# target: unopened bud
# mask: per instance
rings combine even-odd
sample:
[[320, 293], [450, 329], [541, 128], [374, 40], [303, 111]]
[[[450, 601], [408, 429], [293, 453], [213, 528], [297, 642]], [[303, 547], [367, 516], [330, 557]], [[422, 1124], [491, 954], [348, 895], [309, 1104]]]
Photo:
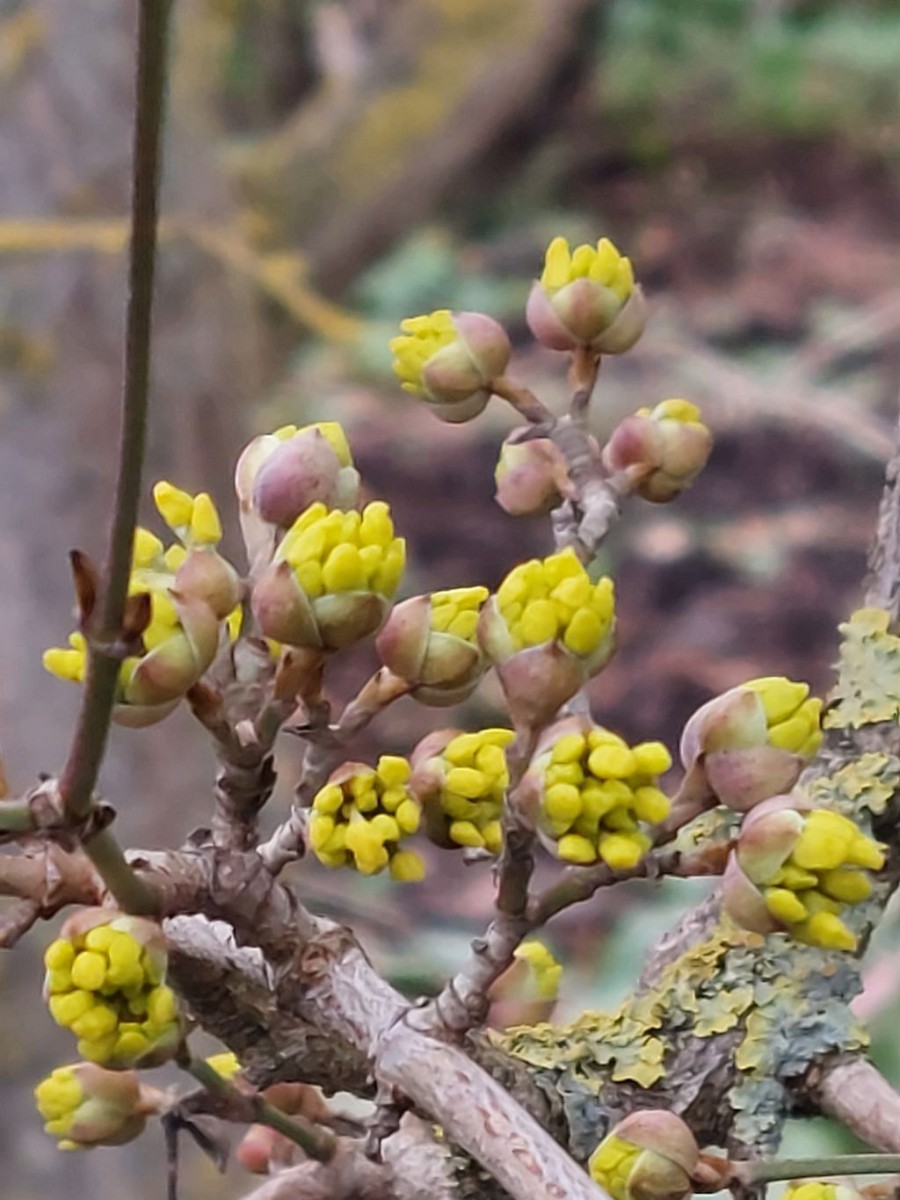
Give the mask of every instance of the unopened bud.
[[698, 407], [683, 400], [666, 400], [652, 409], [643, 409], [634, 415], [626, 418], [617, 426], [603, 451], [603, 462], [609, 471], [627, 473], [633, 482], [633, 489], [646, 500], [662, 503], [673, 499], [691, 484], [706, 464], [712, 447], [712, 436], [701, 420]]
[[548, 948], [539, 940], [529, 940], [521, 944], [514, 953], [514, 962], [497, 980], [491, 991], [490, 1023], [497, 1027], [503, 1028], [520, 1024], [534, 1025], [549, 1019], [558, 997], [562, 968]]
[[573, 492], [568, 476], [564, 456], [552, 440], [543, 437], [521, 442], [508, 437], [503, 443], [495, 474], [497, 503], [510, 515], [542, 515], [548, 513]]
[[411, 696], [425, 704], [440, 707], [456, 704], [467, 698], [478, 685], [486, 666], [483, 653], [476, 639], [479, 610], [489, 594], [486, 587], [456, 589], [414, 597], [395, 606], [376, 640], [376, 647], [383, 663], [394, 675], [412, 685]]
[[135, 1071], [109, 1071], [88, 1061], [56, 1069], [36, 1087], [34, 1094], [38, 1109], [45, 1122], [45, 1131], [58, 1139], [62, 1149], [80, 1149], [100, 1145], [119, 1145], [132, 1140], [142, 1132], [148, 1116], [159, 1110], [164, 1098], [158, 1090], [142, 1086]]
[[484, 651], [496, 667], [512, 717], [517, 723], [542, 724], [607, 662], [612, 653], [615, 609], [613, 582], [606, 576], [594, 584], [572, 550], [565, 550], [541, 560], [532, 560], [513, 569], [483, 608], [477, 635]]
[[327, 437], [320, 427], [310, 426], [281, 441], [258, 468], [253, 483], [253, 502], [263, 520], [287, 529], [298, 516], [313, 503], [320, 501], [329, 507], [350, 507], [355, 503], [358, 490], [358, 475], [347, 455], [343, 457], [334, 446], [335, 439]]
[[644, 1110], [629, 1115], [615, 1126], [590, 1157], [588, 1167], [592, 1178], [609, 1192], [614, 1200], [684, 1200], [694, 1190], [692, 1177], [699, 1160], [699, 1150], [690, 1129], [680, 1117], [665, 1110]]
[[731, 689], [702, 706], [687, 722], [681, 740], [681, 758], [687, 774], [686, 787], [694, 797], [706, 796], [743, 813], [769, 797], [789, 791], [822, 741], [819, 727], [820, 701], [809, 697], [809, 686], [777, 676], [753, 680]]
[[174, 582], [175, 590], [182, 596], [189, 596], [205, 602], [219, 620], [223, 620], [230, 615], [240, 601], [240, 579], [235, 568], [212, 547], [200, 547], [190, 550], [176, 572]]
[[492, 381], [502, 375], [508, 365], [511, 351], [508, 335], [496, 321], [484, 314], [472, 312], [452, 313], [448, 310], [438, 310], [430, 314], [409, 318], [401, 322], [402, 335], [391, 340], [390, 347], [395, 355], [394, 370], [401, 380], [403, 389], [430, 404], [438, 417], [452, 424], [470, 420], [482, 411], [490, 398]]
[[351, 509], [357, 504], [360, 477], [354, 466], [344, 431], [337, 422], [320, 422], [306, 427], [284, 426], [273, 433], [258, 436], [247, 445], [238, 460], [235, 473], [235, 487], [239, 503], [240, 522], [253, 575], [271, 558], [278, 539], [311, 504], [322, 503], [329, 509]]
[[865, 901], [872, 892], [867, 870], [879, 870], [884, 862], [883, 847], [864, 834], [850, 819], [836, 812], [799, 806], [791, 796], [777, 796], [759, 805], [744, 819], [736, 849], [732, 852], [723, 881], [723, 907], [740, 926], [762, 933], [784, 930], [804, 943], [835, 949], [855, 950], [857, 939], [841, 918], [842, 909]]
[[631, 348], [643, 332], [647, 317], [646, 306], [641, 289], [635, 285], [630, 260], [622, 256], [610, 241], [601, 238], [596, 247], [582, 245], [571, 251], [565, 238], [557, 237], [549, 245], [541, 278], [534, 283], [527, 303], [526, 320], [536, 340], [553, 350], [570, 351], [585, 347], [599, 353], [621, 353]]

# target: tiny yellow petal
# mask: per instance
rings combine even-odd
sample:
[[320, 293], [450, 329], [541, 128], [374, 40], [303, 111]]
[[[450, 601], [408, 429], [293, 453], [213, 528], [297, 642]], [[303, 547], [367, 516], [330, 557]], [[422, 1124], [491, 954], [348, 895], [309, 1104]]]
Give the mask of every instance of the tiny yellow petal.
[[391, 877], [400, 882], [419, 882], [425, 877], [425, 864], [419, 855], [412, 851], [400, 850], [392, 856], [389, 866]]
[[167, 525], [176, 530], [186, 528], [190, 526], [194, 502], [193, 498], [189, 493], [178, 488], [166, 481], [160, 481], [153, 487], [153, 496], [155, 504], [160, 514]]
[[107, 963], [105, 956], [93, 951], [81, 951], [74, 959], [71, 970], [73, 983], [76, 987], [90, 991], [95, 991], [102, 987], [106, 977]]
[[222, 539], [222, 528], [220, 519], [214, 503], [208, 493], [203, 492], [198, 494], [194, 499], [190, 524], [191, 535], [194, 542], [201, 545], [217, 545]]

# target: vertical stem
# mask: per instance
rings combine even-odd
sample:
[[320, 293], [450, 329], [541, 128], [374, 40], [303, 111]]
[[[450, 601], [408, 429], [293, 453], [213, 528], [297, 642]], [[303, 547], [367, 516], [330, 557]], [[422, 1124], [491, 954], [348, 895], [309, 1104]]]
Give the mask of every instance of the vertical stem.
[[133, 537], [141, 482], [148, 400], [153, 287], [157, 240], [157, 218], [167, 34], [170, 0], [140, 0], [136, 82], [136, 105], [133, 144], [131, 226], [129, 257], [129, 282], [118, 475], [108, 557], [106, 583], [98, 626], [91, 631], [87, 677], [78, 723], [61, 780], [61, 793], [71, 816], [86, 816], [106, 746], [121, 657], [117, 649], [130, 573]]
[[153, 292], [158, 234], [158, 206], [166, 64], [166, 48], [170, 0], [140, 0], [136, 82], [136, 101], [133, 146], [133, 175], [129, 272], [129, 294], [124, 365], [119, 466], [107, 570], [107, 587], [102, 606], [100, 637], [118, 637], [128, 586], [143, 464], [149, 387]]

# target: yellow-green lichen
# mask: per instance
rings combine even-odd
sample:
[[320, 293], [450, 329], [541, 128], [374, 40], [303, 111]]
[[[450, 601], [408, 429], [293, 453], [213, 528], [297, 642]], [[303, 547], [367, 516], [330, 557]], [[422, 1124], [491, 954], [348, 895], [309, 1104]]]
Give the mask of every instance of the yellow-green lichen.
[[[713, 1083], [703, 1072], [712, 1071], [721, 1085], [722, 1059], [735, 1061], [735, 1079], [723, 1102], [723, 1122], [745, 1146], [772, 1151], [791, 1103], [787, 1085], [825, 1055], [859, 1049], [867, 1036], [850, 1013], [850, 1002], [859, 989], [858, 964], [854, 956], [797, 944], [786, 933], [763, 937], [740, 930], [725, 918], [714, 933], [665, 968], [655, 986], [625, 1002], [614, 1014], [585, 1013], [569, 1026], [520, 1027], [494, 1034], [493, 1041], [508, 1053], [533, 1065], [539, 1084], [563, 1099], [573, 1152], [587, 1156], [617, 1106], [634, 1103], [634, 1086], [651, 1092], [662, 1107], [689, 1102], [689, 1096]], [[727, 1045], [706, 1055], [703, 1040], [725, 1036]], [[620, 1090], [632, 1086], [632, 1100]]]
[[877, 722], [897, 720], [900, 715], [900, 638], [889, 632], [889, 615], [884, 609], [864, 608], [856, 612], [840, 627], [843, 637], [840, 653], [838, 690], [836, 699], [825, 713], [823, 723], [825, 729], [848, 727], [857, 728]]
[[888, 802], [900, 787], [900, 760], [890, 755], [869, 752], [861, 755], [831, 775], [818, 778], [805, 789], [815, 807], [835, 810], [854, 820], [866, 810], [876, 815], [883, 813]]

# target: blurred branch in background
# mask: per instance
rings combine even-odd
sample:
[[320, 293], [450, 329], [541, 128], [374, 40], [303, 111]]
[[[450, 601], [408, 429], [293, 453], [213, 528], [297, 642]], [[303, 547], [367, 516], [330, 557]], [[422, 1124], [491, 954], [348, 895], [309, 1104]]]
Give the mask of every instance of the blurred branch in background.
[[591, 64], [582, 28], [597, 6], [589, 0], [494, 0], [489, 6], [472, 0], [398, 0], [378, 8], [377, 30], [362, 64], [341, 74], [329, 39], [343, 6], [320, 5], [320, 40], [332, 69], [285, 120], [279, 130], [232, 154], [232, 167], [261, 222], [265, 237], [305, 246], [313, 278], [330, 293], [340, 292], [372, 260], [432, 212], [441, 200], [464, 189], [504, 138], [538, 120], [561, 83], [570, 88]]
[[[171, 245], [180, 241], [197, 246], [227, 270], [252, 283], [268, 298], [279, 304], [299, 325], [320, 338], [339, 341], [353, 340], [360, 332], [360, 322], [314, 292], [305, 282], [307, 269], [300, 255], [287, 253], [263, 253], [252, 248], [237, 228], [218, 228], [205, 224], [181, 223], [175, 218], [161, 224], [160, 243]], [[0, 220], [0, 255], [58, 254], [75, 250], [88, 250], [102, 254], [121, 254], [127, 242], [127, 222], [123, 220], [35, 220], [11, 218]]]

